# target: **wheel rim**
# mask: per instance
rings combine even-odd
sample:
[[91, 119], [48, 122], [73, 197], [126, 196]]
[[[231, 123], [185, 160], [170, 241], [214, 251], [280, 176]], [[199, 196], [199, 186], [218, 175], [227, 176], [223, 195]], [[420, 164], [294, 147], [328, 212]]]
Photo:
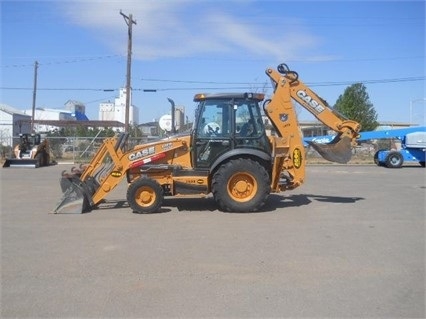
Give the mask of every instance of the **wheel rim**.
[[400, 163], [400, 159], [396, 156], [392, 156], [390, 159], [390, 162], [394, 165], [398, 165]]
[[240, 202], [245, 202], [250, 200], [256, 195], [258, 187], [256, 179], [252, 175], [247, 173], [242, 173], [240, 172], [233, 175], [228, 181], [227, 188], [229, 196], [234, 200]]
[[156, 195], [155, 191], [152, 188], [144, 186], [138, 189], [135, 195], [135, 199], [136, 203], [142, 207], [148, 207], [154, 203], [156, 199]]

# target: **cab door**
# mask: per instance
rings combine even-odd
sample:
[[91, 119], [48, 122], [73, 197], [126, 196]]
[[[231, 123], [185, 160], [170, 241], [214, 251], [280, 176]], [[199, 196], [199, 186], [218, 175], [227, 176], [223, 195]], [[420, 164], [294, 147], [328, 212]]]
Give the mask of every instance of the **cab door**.
[[200, 103], [198, 111], [198, 127], [196, 127], [194, 132], [195, 146], [193, 161], [197, 168], [208, 168], [221, 155], [231, 149], [232, 113], [229, 100], [206, 100]]

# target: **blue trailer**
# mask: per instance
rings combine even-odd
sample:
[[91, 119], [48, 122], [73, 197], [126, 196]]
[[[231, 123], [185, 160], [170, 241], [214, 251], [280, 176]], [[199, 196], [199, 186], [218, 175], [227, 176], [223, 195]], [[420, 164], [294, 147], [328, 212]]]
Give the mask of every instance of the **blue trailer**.
[[[425, 167], [426, 150], [426, 127], [421, 127], [419, 126], [400, 129], [393, 129], [373, 131], [360, 132], [360, 137], [356, 140], [360, 142], [371, 140], [388, 139], [397, 139], [401, 141], [401, 150], [378, 150], [374, 156], [374, 162], [379, 166], [384, 166], [390, 168], [399, 168], [406, 162], [417, 162], [423, 167]], [[333, 140], [334, 136], [330, 135], [325, 136], [309, 137], [303, 139], [306, 144], [310, 142], [323, 143], [329, 143]]]

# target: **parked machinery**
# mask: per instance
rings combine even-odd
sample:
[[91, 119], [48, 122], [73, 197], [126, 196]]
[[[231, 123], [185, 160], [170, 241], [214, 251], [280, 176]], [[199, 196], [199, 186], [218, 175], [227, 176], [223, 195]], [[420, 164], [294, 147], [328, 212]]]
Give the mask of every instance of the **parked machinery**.
[[399, 168], [406, 162], [417, 162], [423, 167], [425, 167], [426, 143], [426, 127], [412, 127], [412, 128], [389, 130], [380, 131], [362, 132], [360, 135], [359, 141], [375, 139], [393, 138], [401, 140], [401, 149], [397, 150], [396, 149], [388, 150], [378, 150], [374, 156], [374, 161], [377, 165], [392, 168]]
[[[390, 168], [400, 168], [405, 162], [417, 162], [423, 167], [425, 167], [426, 148], [426, 127], [418, 126], [400, 129], [391, 129], [360, 132], [360, 135], [357, 140], [359, 142], [363, 142], [372, 140], [397, 139], [401, 141], [401, 147], [399, 150], [395, 149], [379, 149], [374, 155], [374, 162], [379, 166], [384, 166]], [[305, 143], [315, 142], [315, 143], [331, 141], [335, 136], [329, 135], [327, 136], [321, 136], [304, 138]]]
[[20, 143], [14, 147], [14, 158], [7, 158], [3, 166], [4, 167], [26, 167], [37, 168], [42, 166], [46, 166], [50, 164], [50, 149], [49, 142], [45, 138], [42, 142], [40, 134], [20, 134]]

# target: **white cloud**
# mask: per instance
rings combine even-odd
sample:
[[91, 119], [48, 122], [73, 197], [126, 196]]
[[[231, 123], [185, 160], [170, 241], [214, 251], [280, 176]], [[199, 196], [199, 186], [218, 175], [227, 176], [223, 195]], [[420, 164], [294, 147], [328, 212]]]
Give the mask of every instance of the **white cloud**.
[[175, 57], [196, 57], [211, 54], [220, 54], [234, 57], [249, 56], [257, 58], [271, 58], [279, 60], [299, 59], [303, 56], [308, 56], [307, 52], [312, 51], [318, 43], [318, 39], [304, 30], [295, 20], [285, 24], [286, 28], [274, 25], [267, 19], [255, 16], [244, 15], [247, 10], [233, 10], [229, 7], [247, 8], [251, 2], [233, 1], [208, 1], [180, 0], [156, 1], [152, 0], [110, 1], [101, 0], [77, 1], [67, 1], [61, 4], [62, 11], [71, 22], [94, 31], [97, 36], [119, 54], [126, 54], [127, 30], [123, 17], [119, 13], [121, 9], [124, 14], [132, 14], [137, 24], [133, 26], [133, 59], [145, 59]]

